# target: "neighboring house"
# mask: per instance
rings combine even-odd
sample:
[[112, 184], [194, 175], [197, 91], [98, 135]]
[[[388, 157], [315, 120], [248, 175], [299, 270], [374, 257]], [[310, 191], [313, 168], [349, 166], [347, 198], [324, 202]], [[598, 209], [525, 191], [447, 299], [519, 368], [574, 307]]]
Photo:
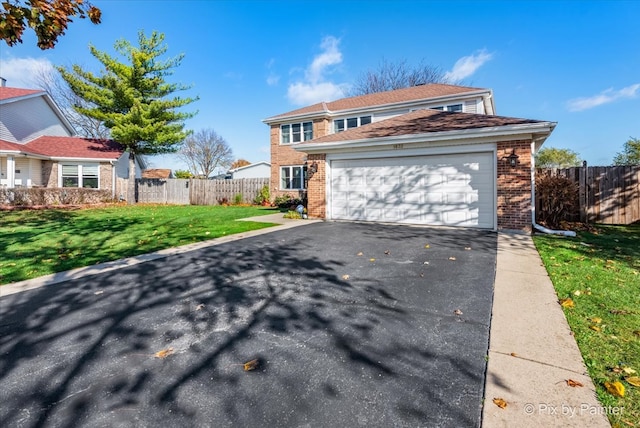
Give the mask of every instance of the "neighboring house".
[[532, 225], [533, 155], [556, 127], [554, 122], [495, 116], [492, 90], [441, 84], [430, 84], [320, 103], [265, 119], [270, 128], [271, 142], [271, 195], [288, 194], [298, 196], [307, 193], [309, 215], [316, 218], [485, 228], [490, 230], [505, 229], [530, 230]]
[[147, 169], [142, 172], [141, 177], [148, 179], [167, 179], [174, 178], [173, 174], [171, 169]]
[[[75, 136], [75, 130], [49, 95], [43, 91], [0, 86], [0, 186], [9, 187], [78, 187], [110, 190], [115, 197], [118, 187], [118, 180], [128, 178], [128, 155], [120, 144], [111, 140], [99, 140]], [[139, 159], [137, 171], [143, 167], [144, 162]]]
[[269, 178], [271, 175], [271, 164], [265, 161], [260, 162], [251, 164], [243, 166], [238, 168], [232, 169], [227, 172], [226, 178], [234, 179], [249, 178]]

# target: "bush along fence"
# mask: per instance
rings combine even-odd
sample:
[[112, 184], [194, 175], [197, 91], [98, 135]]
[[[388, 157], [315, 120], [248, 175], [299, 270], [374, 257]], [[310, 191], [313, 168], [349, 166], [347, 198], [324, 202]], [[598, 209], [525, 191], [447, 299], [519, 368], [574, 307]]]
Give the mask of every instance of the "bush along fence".
[[136, 179], [136, 192], [137, 202], [144, 203], [187, 204], [196, 205], [245, 204], [253, 204], [261, 194], [265, 186], [269, 187], [269, 178], [251, 178], [249, 179], [215, 180], [195, 179]]
[[[565, 220], [578, 221], [589, 223], [618, 224], [630, 224], [640, 221], [640, 165], [626, 166], [588, 167], [585, 162], [584, 167], [577, 167], [561, 169], [538, 169], [536, 173], [536, 205], [537, 221], [543, 220], [549, 216], [549, 203], [561, 193], [566, 193], [567, 189], [557, 189], [558, 193], [553, 196], [541, 185], [541, 181], [544, 176], [564, 178], [568, 186], [575, 186], [577, 194], [574, 201], [568, 199], [564, 196], [560, 196], [560, 203], [565, 204], [564, 208], [567, 213]], [[554, 209], [558, 209], [556, 204]]]
[[93, 204], [114, 202], [111, 191], [85, 188], [28, 188], [24, 187], [12, 188], [6, 188], [0, 187], [0, 205], [20, 207], [47, 206], [81, 205], [86, 204]]

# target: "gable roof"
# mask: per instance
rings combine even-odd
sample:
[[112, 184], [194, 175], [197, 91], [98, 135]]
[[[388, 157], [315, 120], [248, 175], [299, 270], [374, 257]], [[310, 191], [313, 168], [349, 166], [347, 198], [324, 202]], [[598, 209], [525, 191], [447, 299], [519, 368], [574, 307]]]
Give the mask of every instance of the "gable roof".
[[346, 111], [371, 107], [391, 106], [397, 104], [432, 99], [435, 101], [439, 99], [463, 94], [470, 95], [490, 94], [492, 90], [486, 89], [444, 84], [426, 84], [411, 87], [340, 99], [335, 101], [318, 103], [265, 119], [263, 122], [267, 123], [281, 119], [292, 117], [324, 113], [336, 113], [342, 111]]
[[18, 88], [8, 87], [0, 87], [0, 101], [10, 100], [11, 99], [20, 98], [31, 95], [38, 94], [44, 94], [45, 92], [41, 90], [35, 90]]
[[147, 169], [141, 172], [141, 174], [142, 178], [153, 179], [164, 179], [171, 178], [172, 174], [172, 173], [171, 169]]
[[262, 165], [264, 165], [270, 167], [271, 165], [269, 162], [265, 161], [259, 161], [261, 162], [253, 163], [244, 166], [233, 169], [231, 169], [227, 172], [231, 173], [246, 169], [248, 169]]
[[54, 114], [58, 117], [62, 124], [66, 129], [69, 135], [75, 135], [76, 132], [71, 123], [49, 94], [45, 91], [41, 90], [26, 89], [0, 86], [0, 104], [7, 104], [31, 98], [42, 97]]
[[119, 158], [124, 152], [124, 147], [112, 140], [93, 139], [80, 137], [64, 137], [42, 136], [24, 145], [25, 151], [53, 158], [67, 158], [109, 160], [114, 160]]

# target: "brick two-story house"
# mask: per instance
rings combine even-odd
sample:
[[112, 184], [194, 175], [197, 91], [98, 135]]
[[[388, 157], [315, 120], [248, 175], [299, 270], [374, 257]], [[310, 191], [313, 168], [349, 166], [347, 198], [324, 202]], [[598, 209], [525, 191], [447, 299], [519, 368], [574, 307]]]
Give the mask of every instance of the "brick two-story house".
[[556, 126], [554, 122], [496, 116], [492, 90], [442, 84], [430, 84], [320, 103], [268, 118], [263, 121], [270, 126], [271, 158], [271, 191], [274, 196], [285, 194], [297, 196], [307, 192], [309, 216], [336, 220], [373, 221], [502, 229], [530, 230], [532, 222], [533, 172], [533, 156]]

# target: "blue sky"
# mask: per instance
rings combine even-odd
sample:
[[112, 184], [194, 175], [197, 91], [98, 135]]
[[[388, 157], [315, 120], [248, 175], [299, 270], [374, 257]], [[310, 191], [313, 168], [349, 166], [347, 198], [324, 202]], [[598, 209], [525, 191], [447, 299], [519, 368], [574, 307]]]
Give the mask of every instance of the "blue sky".
[[[30, 77], [37, 68], [75, 63], [92, 70], [99, 64], [89, 53], [88, 44], [113, 54], [113, 43], [121, 37], [136, 42], [138, 30], [163, 32], [169, 55], [186, 54], [170, 81], [194, 85], [182, 95], [201, 97], [191, 108], [200, 112], [186, 123], [190, 130], [211, 128], [228, 141], [236, 157], [255, 162], [269, 159], [269, 129], [261, 120], [317, 101], [329, 101], [340, 98], [361, 73], [375, 68], [383, 59], [417, 65], [422, 62], [436, 66], [470, 86], [493, 89], [497, 113], [501, 115], [559, 122], [545, 146], [572, 149], [591, 165], [608, 165], [629, 137], [640, 137], [640, 2], [634, 1], [392, 1], [250, 1], [92, 0], [102, 11], [103, 23], [96, 26], [83, 19], [74, 22], [53, 50], [41, 51], [36, 46], [32, 32], [28, 32], [23, 44], [14, 47], [0, 46], [0, 75], [8, 80], [8, 86], [31, 87]], [[173, 155], [150, 158], [152, 166], [176, 169], [185, 168]]]

